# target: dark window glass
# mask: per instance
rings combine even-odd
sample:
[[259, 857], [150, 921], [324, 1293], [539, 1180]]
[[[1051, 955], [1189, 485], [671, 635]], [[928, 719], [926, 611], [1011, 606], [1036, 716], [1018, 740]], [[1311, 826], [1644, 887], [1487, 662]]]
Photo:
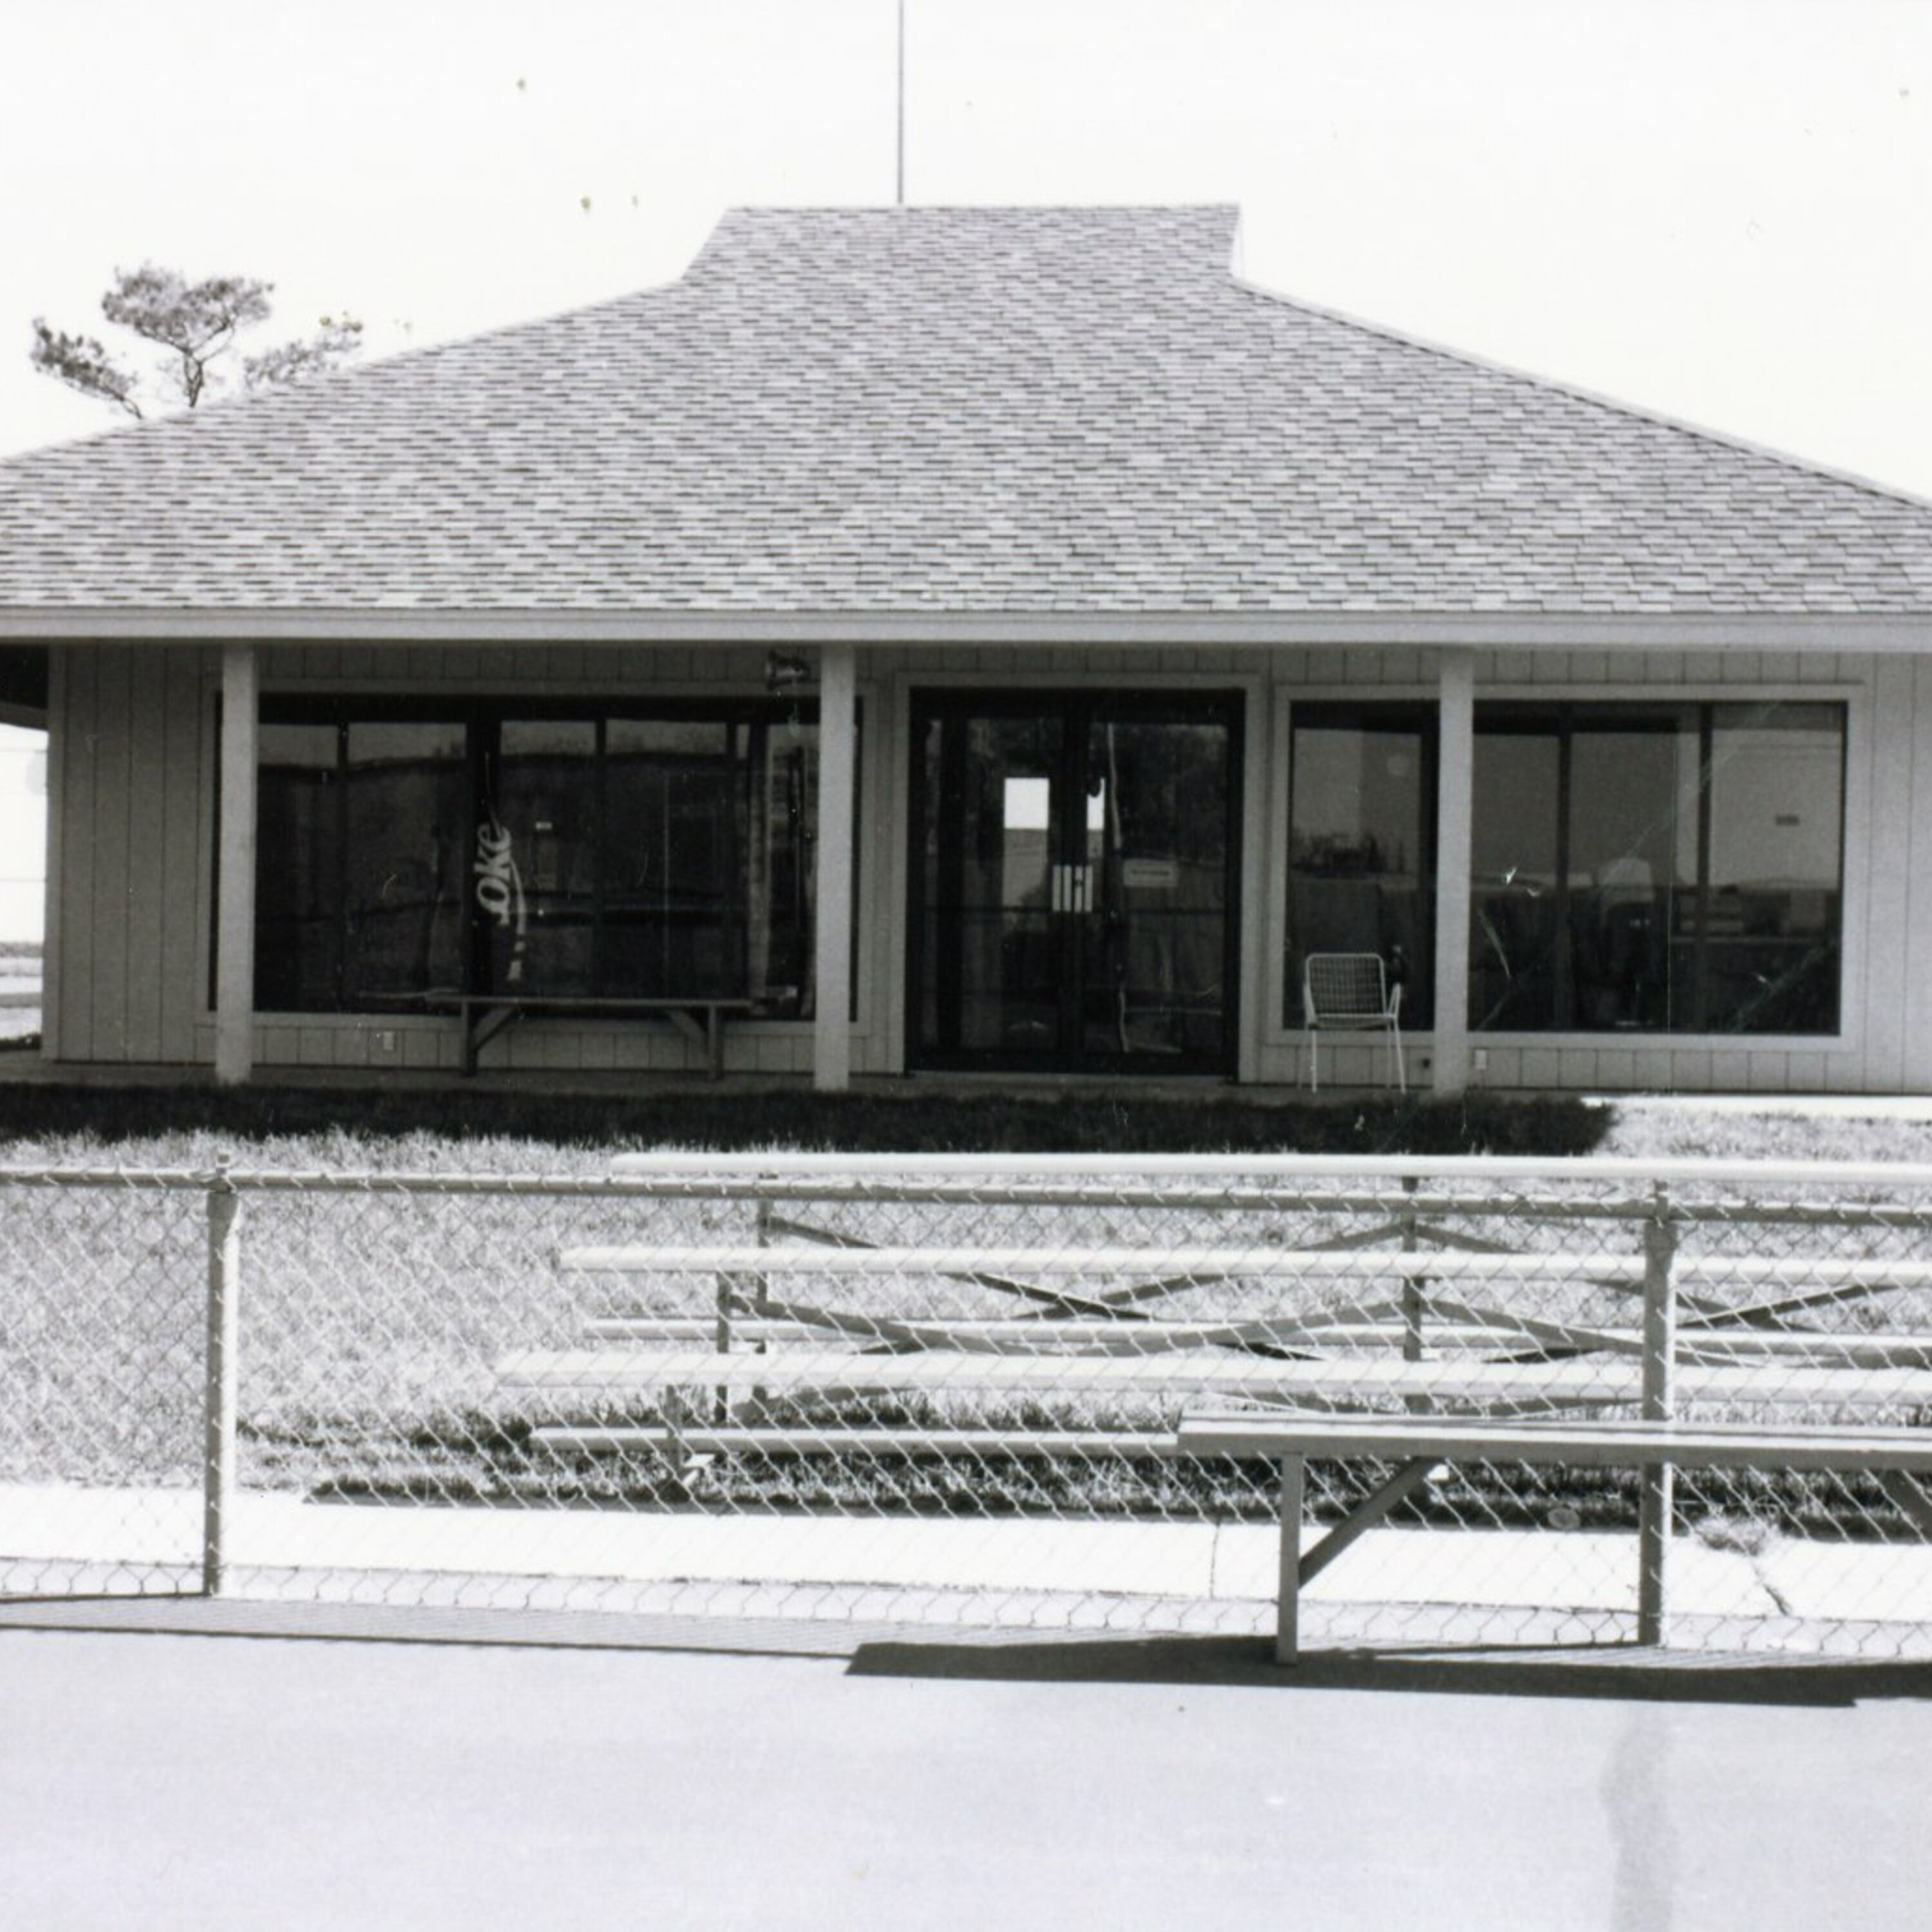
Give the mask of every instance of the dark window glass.
[[370, 997], [452, 988], [462, 983], [466, 846], [470, 820], [466, 732], [458, 723], [355, 722], [344, 733], [343, 883], [344, 921], [344, 998], [351, 1006]]
[[658, 716], [534, 714], [506, 705], [479, 704], [468, 722], [436, 722], [372, 704], [270, 698], [260, 731], [256, 1004], [263, 1011], [393, 1010], [410, 998], [464, 990], [564, 998], [746, 996], [774, 1015], [811, 1013], [817, 723], [799, 710], [760, 706]]
[[340, 873], [344, 838], [340, 728], [336, 724], [263, 723], [259, 728], [255, 1004], [263, 1011], [332, 1011], [341, 1000], [344, 941]]
[[1405, 1022], [1424, 1027], [1432, 1022], [1432, 876], [1436, 730], [1433, 712], [1411, 706], [1343, 706], [1309, 704], [1294, 706], [1290, 778], [1290, 847], [1286, 1018], [1291, 1025], [1301, 1023], [1303, 962], [1310, 952], [1376, 952], [1402, 987]]
[[1682, 1009], [1685, 988], [1672, 971], [1666, 942], [1672, 908], [1696, 880], [1700, 737], [1694, 712], [1652, 722], [1639, 718], [1622, 725], [1594, 718], [1581, 720], [1570, 745], [1568, 861], [1573, 1006], [1577, 1024], [1587, 1030], [1682, 1028], [1690, 1018]]
[[1708, 889], [1694, 920], [1683, 920], [1672, 929], [1700, 936], [1706, 1022], [1713, 1031], [1834, 1032], [1838, 1026], [1843, 800], [1842, 716], [1834, 706], [1714, 706], [1711, 735]]
[[1102, 717], [1089, 724], [1084, 856], [1098, 901], [1099, 942], [1084, 949], [1084, 1042], [1091, 1049], [1185, 1053], [1208, 1062], [1223, 1056], [1226, 1043], [1229, 790], [1234, 778], [1227, 723]]
[[740, 805], [748, 773], [733, 742], [737, 735], [724, 725], [667, 726], [656, 721], [610, 720], [604, 766], [605, 818], [602, 870], [606, 939], [601, 990], [640, 997], [692, 993], [740, 994], [745, 988], [744, 934], [746, 883], [740, 863]]
[[1479, 706], [1474, 777], [1470, 1020], [1478, 1029], [1820, 1034], [1837, 1028], [1844, 715], [1836, 705]]
[[1567, 970], [1567, 954], [1559, 945], [1560, 814], [1558, 805], [1562, 746], [1555, 731], [1524, 728], [1478, 736], [1472, 785], [1472, 874], [1469, 986], [1472, 1026], [1500, 1029], [1548, 1028], [1556, 1022], [1558, 969]]
[[[775, 1014], [809, 1016], [813, 1010], [818, 732], [816, 723], [794, 714], [784, 719], [758, 720], [745, 728], [750, 742], [749, 824], [743, 848], [749, 994]], [[859, 907], [854, 891], [855, 932]]]
[[485, 758], [484, 807], [478, 821], [478, 907], [484, 935], [488, 990], [572, 997], [595, 992], [597, 897], [597, 725], [581, 719], [512, 720], [502, 723], [496, 754]]

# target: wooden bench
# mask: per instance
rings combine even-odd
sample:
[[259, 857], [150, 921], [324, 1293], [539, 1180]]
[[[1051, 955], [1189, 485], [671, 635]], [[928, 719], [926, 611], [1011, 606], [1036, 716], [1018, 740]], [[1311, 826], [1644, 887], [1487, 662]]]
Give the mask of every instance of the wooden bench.
[[[1176, 1434], [1176, 1453], [1196, 1457], [1270, 1460], [1279, 1465], [1281, 1537], [1276, 1658], [1286, 1665], [1298, 1660], [1300, 1589], [1422, 1484], [1437, 1464], [1459, 1459], [1639, 1468], [1653, 1478], [1647, 1525], [1640, 1526], [1639, 1641], [1664, 1641], [1670, 1492], [1666, 1474], [1672, 1466], [1868, 1472], [1878, 1477], [1888, 1496], [1924, 1533], [1932, 1535], [1932, 1504], [1906, 1476], [1932, 1472], [1932, 1431], [1897, 1428], [1846, 1429], [1750, 1422], [1699, 1423], [1652, 1420], [1511, 1420], [1480, 1417], [1275, 1415], [1242, 1412], [1185, 1416]], [[1397, 1472], [1305, 1552], [1300, 1538], [1306, 1460], [1310, 1458], [1370, 1458], [1397, 1462]], [[1665, 1472], [1660, 1507], [1654, 1475]]]
[[627, 997], [466, 993], [439, 991], [397, 996], [393, 1002], [423, 1012], [454, 1015], [461, 1030], [461, 1072], [466, 1077], [476, 1074], [482, 1048], [522, 1017], [530, 1014], [647, 1015], [663, 1018], [688, 1039], [705, 1047], [707, 1073], [716, 1080], [723, 1074], [723, 1028], [727, 1018], [748, 1015], [755, 1010], [749, 998], [706, 996]]

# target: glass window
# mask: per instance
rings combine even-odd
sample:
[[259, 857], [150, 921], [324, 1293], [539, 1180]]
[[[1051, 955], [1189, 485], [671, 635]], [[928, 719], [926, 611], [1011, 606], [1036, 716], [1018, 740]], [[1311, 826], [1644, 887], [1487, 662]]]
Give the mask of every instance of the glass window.
[[478, 820], [476, 899], [484, 937], [488, 990], [570, 997], [586, 997], [595, 992], [598, 884], [598, 726], [592, 720], [512, 718], [501, 723], [496, 752], [484, 758], [482, 808]]
[[1310, 703], [1294, 706], [1292, 725], [1288, 956], [1285, 1004], [1288, 1024], [1300, 1024], [1303, 960], [1312, 952], [1378, 952], [1403, 987], [1403, 1012], [1407, 1023], [1425, 1027], [1432, 1021], [1432, 871], [1436, 739], [1433, 710], [1412, 706], [1346, 706]]
[[605, 812], [602, 872], [605, 924], [603, 989], [646, 998], [698, 992], [735, 995], [743, 990], [746, 886], [739, 861], [740, 796], [748, 775], [724, 725], [667, 728], [653, 720], [611, 719], [604, 765]]
[[1478, 736], [1472, 782], [1470, 1024], [1478, 1028], [1538, 1028], [1555, 1024], [1558, 965], [1568, 962], [1558, 945], [1558, 883], [1562, 868], [1558, 802], [1562, 748], [1556, 732], [1519, 724]]
[[464, 859], [470, 820], [466, 734], [461, 723], [352, 722], [344, 733], [344, 823], [342, 904], [344, 913], [344, 998], [352, 1006], [369, 994], [392, 994], [460, 986], [463, 980]]
[[1700, 938], [1704, 1024], [1718, 1031], [1834, 1032], [1838, 1025], [1840, 860], [1843, 843], [1843, 715], [1835, 706], [1716, 706], [1711, 724], [1707, 892], [1690, 924]]
[[[784, 719], [758, 720], [750, 725], [750, 826], [745, 845], [745, 901], [748, 910], [748, 994], [773, 1013], [808, 1017], [813, 1010], [818, 751], [817, 723], [793, 714]], [[853, 903], [856, 934], [856, 893]]]
[[466, 990], [572, 998], [747, 997], [772, 1014], [811, 1013], [817, 725], [798, 708], [751, 705], [650, 714], [544, 712], [484, 701], [458, 722], [401, 715], [404, 706], [274, 698], [265, 704], [259, 760], [256, 1004], [263, 1011], [392, 1010], [407, 998]]
[[256, 1005], [263, 1011], [334, 1011], [380, 995], [414, 994], [462, 983], [464, 863], [469, 813], [465, 728], [460, 722], [288, 722], [269, 718], [260, 726], [256, 895]]
[[341, 1002], [344, 940], [340, 868], [344, 844], [340, 731], [334, 724], [303, 724], [265, 722], [259, 727], [255, 1004], [264, 1011], [330, 1010]]
[[1498, 706], [1478, 707], [1474, 780], [1470, 975], [1470, 1024], [1477, 1029], [1816, 1033], [1836, 1029], [1844, 724], [1841, 706]]

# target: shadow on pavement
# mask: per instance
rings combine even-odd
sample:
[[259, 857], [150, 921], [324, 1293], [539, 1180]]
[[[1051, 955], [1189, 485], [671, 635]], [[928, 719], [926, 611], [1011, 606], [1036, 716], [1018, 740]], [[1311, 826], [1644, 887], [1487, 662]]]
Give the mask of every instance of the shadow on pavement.
[[1044, 1641], [887, 1641], [862, 1643], [854, 1651], [848, 1671], [856, 1676], [988, 1682], [1249, 1686], [1283, 1692], [1342, 1690], [1844, 1708], [1874, 1699], [1932, 1699], [1932, 1661], [1874, 1661], [1817, 1657], [1712, 1656], [1613, 1646], [1554, 1650], [1351, 1650], [1311, 1652], [1292, 1668], [1276, 1666], [1267, 1640], [1218, 1636], [1127, 1639], [1070, 1636]]

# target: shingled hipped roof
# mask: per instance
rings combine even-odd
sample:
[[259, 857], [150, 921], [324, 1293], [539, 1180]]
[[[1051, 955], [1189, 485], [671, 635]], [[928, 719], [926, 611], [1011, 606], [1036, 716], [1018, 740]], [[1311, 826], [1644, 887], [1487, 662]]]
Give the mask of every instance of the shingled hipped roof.
[[1262, 614], [1894, 614], [1932, 611], [1932, 507], [1355, 323], [1243, 284], [1231, 271], [1234, 213], [1222, 208], [735, 212], [679, 281], [575, 312], [0, 464], [0, 612], [88, 610], [1068, 615]]

